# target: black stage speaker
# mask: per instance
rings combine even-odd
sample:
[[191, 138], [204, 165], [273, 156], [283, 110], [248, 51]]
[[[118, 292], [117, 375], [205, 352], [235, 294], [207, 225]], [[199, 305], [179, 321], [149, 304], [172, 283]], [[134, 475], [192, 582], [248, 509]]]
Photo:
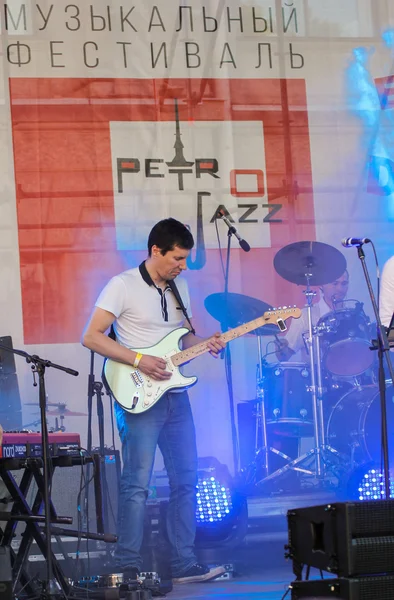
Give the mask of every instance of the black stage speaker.
[[291, 585], [291, 600], [297, 600], [309, 599], [318, 600], [326, 600], [334, 598], [338, 598], [348, 600], [393, 600], [394, 596], [394, 576], [376, 576], [346, 579], [345, 578], [313, 580], [305, 581], [294, 581]]
[[287, 513], [289, 541], [288, 556], [293, 562], [293, 571], [299, 579], [303, 565], [334, 573], [341, 577], [355, 577], [361, 575], [387, 574], [394, 573], [394, 500], [378, 500], [380, 501], [337, 503], [291, 510]]
[[[57, 468], [54, 472], [51, 497], [57, 514], [63, 516], [69, 516], [73, 518], [73, 524], [69, 526], [65, 525], [64, 528], [78, 529], [78, 518], [80, 514], [82, 521], [82, 529], [97, 533], [96, 505], [93, 479], [89, 484], [88, 505], [88, 522], [85, 517], [84, 504], [85, 492], [83, 491], [81, 497], [81, 512], [78, 511], [78, 496], [81, 485], [81, 466]], [[107, 485], [104, 485], [104, 472], [101, 468], [101, 490], [103, 503], [107, 502], [108, 522], [105, 533], [116, 533], [117, 527], [118, 497], [120, 477], [120, 456], [118, 451], [105, 449], [105, 473]], [[93, 465], [89, 466], [90, 477], [93, 475]], [[87, 466], [83, 466], [84, 473], [87, 474]], [[107, 488], [107, 494], [104, 493]]]
[[10, 553], [10, 548], [6, 546], [1, 546], [0, 549], [0, 600], [12, 600], [12, 575]]

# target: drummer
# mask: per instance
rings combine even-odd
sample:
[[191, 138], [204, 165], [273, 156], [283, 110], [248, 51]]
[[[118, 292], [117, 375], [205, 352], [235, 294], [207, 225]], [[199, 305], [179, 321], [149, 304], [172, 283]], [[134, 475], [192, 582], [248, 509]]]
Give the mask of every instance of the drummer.
[[[308, 316], [307, 309], [304, 307], [300, 318], [296, 320], [293, 319], [290, 327], [286, 335], [276, 342], [276, 353], [277, 359], [281, 362], [288, 361], [292, 359], [299, 360], [305, 363], [307, 356], [306, 345], [303, 338], [308, 335]], [[344, 306], [344, 300], [348, 292], [349, 280], [349, 275], [347, 269], [343, 274], [333, 282], [320, 286], [321, 293], [320, 300], [316, 303], [312, 305], [312, 324], [315, 325], [319, 320], [323, 316], [334, 310], [342, 309]]]

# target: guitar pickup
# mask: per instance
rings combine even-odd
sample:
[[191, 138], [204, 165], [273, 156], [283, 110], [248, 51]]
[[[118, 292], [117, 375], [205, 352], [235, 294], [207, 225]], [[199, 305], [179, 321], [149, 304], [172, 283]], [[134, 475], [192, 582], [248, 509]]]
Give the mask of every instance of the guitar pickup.
[[281, 332], [283, 332], [287, 330], [287, 327], [284, 320], [280, 318], [278, 318], [277, 321], [278, 328], [279, 328]]
[[143, 379], [141, 373], [137, 370], [135, 371], [130, 373], [130, 376], [133, 381], [134, 385], [138, 388], [142, 386], [143, 384]]

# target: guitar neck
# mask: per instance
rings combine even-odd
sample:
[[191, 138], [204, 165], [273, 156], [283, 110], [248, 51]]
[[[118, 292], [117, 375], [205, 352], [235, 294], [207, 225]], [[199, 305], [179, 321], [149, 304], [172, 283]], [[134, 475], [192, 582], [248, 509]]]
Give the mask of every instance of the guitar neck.
[[[269, 320], [266, 316], [262, 316], [245, 324], [241, 325], [222, 334], [219, 338], [226, 343], [244, 335], [266, 324]], [[206, 340], [176, 354], [171, 357], [172, 363], [176, 366], [180, 366], [209, 351]]]

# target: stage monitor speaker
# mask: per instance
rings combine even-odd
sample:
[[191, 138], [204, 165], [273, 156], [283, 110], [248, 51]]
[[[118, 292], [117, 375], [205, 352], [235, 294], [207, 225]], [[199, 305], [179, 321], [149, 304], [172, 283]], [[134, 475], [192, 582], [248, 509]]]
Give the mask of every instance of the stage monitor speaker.
[[316, 600], [327, 600], [337, 598], [347, 600], [393, 600], [394, 596], [394, 576], [383, 576], [385, 575], [359, 578], [348, 578], [324, 579], [304, 581], [293, 581], [291, 584], [291, 600], [298, 600], [311, 599]]
[[336, 503], [292, 510], [287, 512], [289, 543], [287, 547], [289, 557], [293, 562], [293, 571], [298, 579], [303, 565], [334, 573], [340, 577], [353, 577], [361, 575], [372, 575], [380, 573], [394, 573], [394, 500], [378, 500], [380, 501]]

